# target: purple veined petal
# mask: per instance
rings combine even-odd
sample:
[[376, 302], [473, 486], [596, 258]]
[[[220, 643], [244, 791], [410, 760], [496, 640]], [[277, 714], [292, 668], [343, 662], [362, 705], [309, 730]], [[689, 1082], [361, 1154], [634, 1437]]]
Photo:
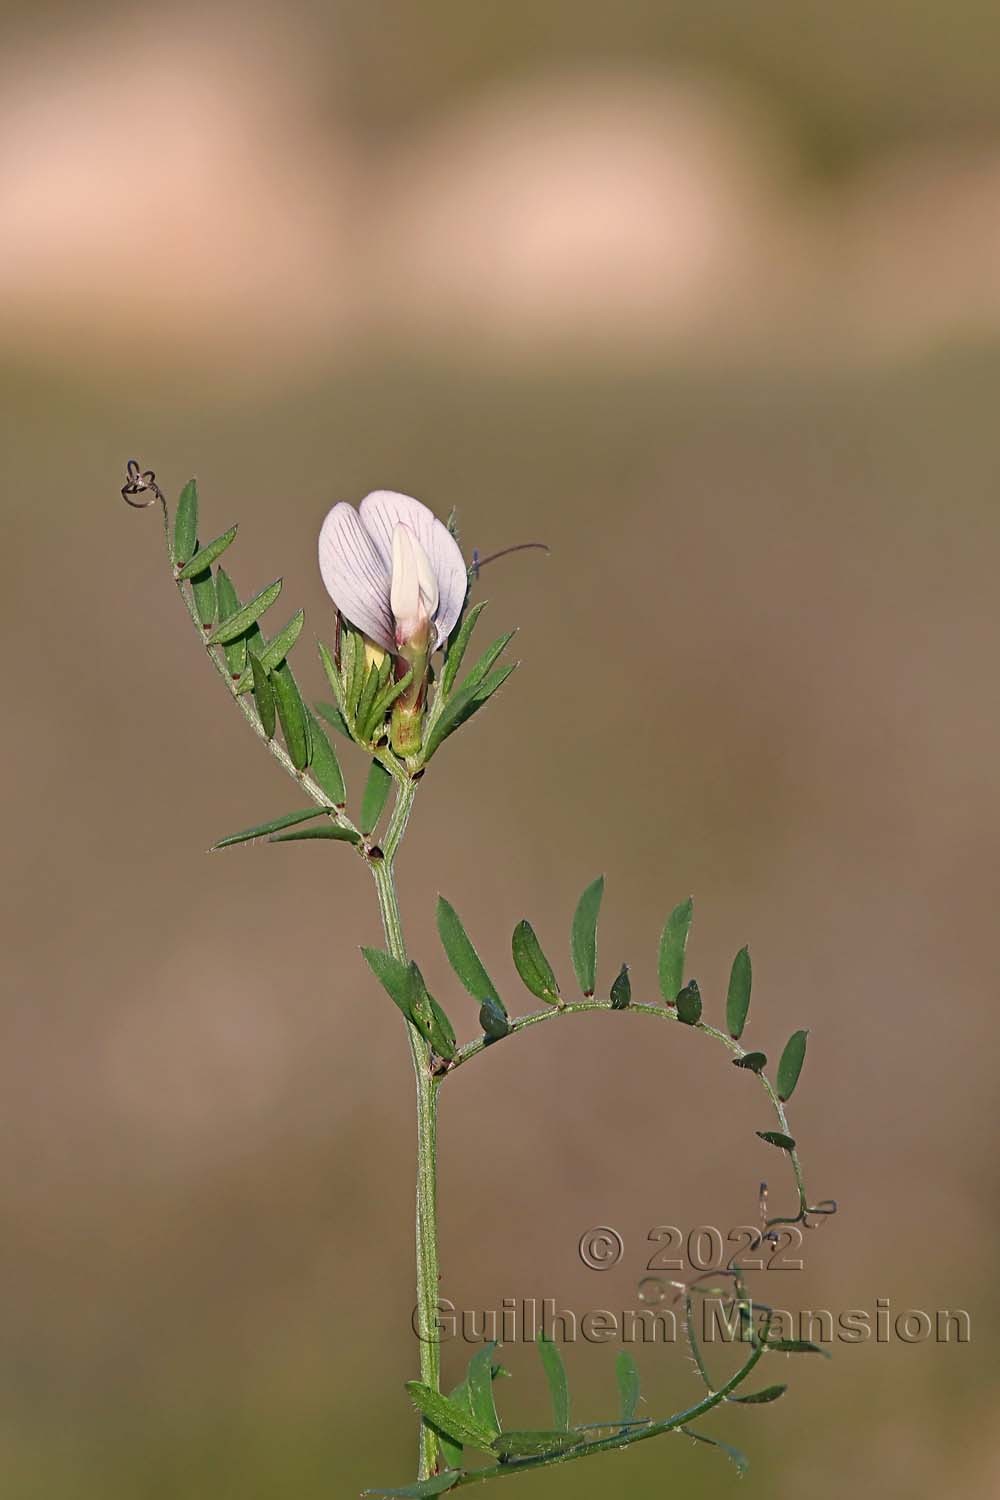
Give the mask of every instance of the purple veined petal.
[[389, 573], [377, 548], [353, 506], [342, 501], [332, 508], [322, 524], [319, 539], [319, 565], [325, 587], [339, 610], [350, 622], [384, 649], [395, 650], [393, 619], [389, 604]]
[[403, 524], [413, 531], [428, 557], [437, 582], [439, 599], [435, 620], [436, 630], [435, 647], [443, 644], [454, 627], [462, 608], [468, 585], [468, 572], [458, 544], [447, 528], [425, 505], [413, 498], [400, 493], [382, 490], [373, 492], [363, 499], [360, 506], [361, 518], [382, 558], [387, 571], [392, 571], [392, 534], [396, 525]]

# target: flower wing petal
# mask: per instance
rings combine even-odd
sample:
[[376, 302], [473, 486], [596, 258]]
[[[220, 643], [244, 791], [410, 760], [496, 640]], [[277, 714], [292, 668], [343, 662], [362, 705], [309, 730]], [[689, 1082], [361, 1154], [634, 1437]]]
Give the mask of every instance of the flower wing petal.
[[393, 620], [389, 603], [389, 571], [377, 547], [353, 506], [341, 501], [329, 511], [322, 525], [319, 538], [319, 565], [325, 587], [339, 610], [348, 620], [385, 650], [395, 650]]
[[461, 612], [468, 585], [468, 572], [458, 544], [447, 528], [430, 509], [412, 497], [396, 492], [382, 490], [370, 493], [362, 501], [360, 507], [361, 519], [381, 557], [387, 572], [392, 570], [392, 536], [395, 526], [402, 524], [410, 528], [416, 536], [429, 560], [437, 583], [439, 599], [435, 616], [436, 634], [435, 647], [441, 646], [451, 632]]

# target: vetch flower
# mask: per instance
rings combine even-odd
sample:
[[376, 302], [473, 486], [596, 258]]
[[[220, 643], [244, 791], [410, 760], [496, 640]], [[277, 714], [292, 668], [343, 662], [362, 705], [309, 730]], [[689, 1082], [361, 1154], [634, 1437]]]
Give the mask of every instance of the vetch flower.
[[412, 497], [390, 491], [374, 491], [362, 500], [358, 510], [343, 501], [334, 506], [323, 521], [319, 541], [319, 565], [326, 589], [345, 618], [380, 647], [396, 655], [426, 654], [443, 645], [460, 615], [467, 588], [467, 568], [455, 538], [427, 507]]
[[371, 662], [376, 649], [393, 654], [397, 681], [412, 669], [412, 681], [393, 705], [391, 740], [398, 753], [411, 756], [419, 750], [430, 653], [445, 644], [461, 613], [468, 586], [468, 571], [455, 538], [427, 507], [409, 496], [390, 491], [375, 491], [363, 499], [358, 510], [341, 501], [325, 517], [319, 537], [319, 564], [325, 587], [342, 615], [366, 637], [366, 655]]

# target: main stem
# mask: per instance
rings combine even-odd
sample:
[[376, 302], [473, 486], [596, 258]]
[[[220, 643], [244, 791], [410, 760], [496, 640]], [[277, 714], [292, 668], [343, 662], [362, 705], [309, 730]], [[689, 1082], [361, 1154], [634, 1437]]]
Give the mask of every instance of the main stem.
[[[431, 1048], [415, 1027], [407, 1021], [408, 1032], [416, 1089], [417, 1157], [416, 1203], [416, 1299], [421, 1381], [436, 1391], [440, 1389], [440, 1350], [437, 1331], [438, 1271], [436, 1186], [436, 1109], [437, 1083], [431, 1071]], [[407, 959], [395, 883], [394, 860], [410, 814], [416, 788], [412, 782], [401, 780], [382, 848], [382, 858], [371, 862], [387, 946], [393, 956], [404, 963]], [[421, 1420], [418, 1478], [429, 1478], [437, 1469], [438, 1443], [433, 1429]]]

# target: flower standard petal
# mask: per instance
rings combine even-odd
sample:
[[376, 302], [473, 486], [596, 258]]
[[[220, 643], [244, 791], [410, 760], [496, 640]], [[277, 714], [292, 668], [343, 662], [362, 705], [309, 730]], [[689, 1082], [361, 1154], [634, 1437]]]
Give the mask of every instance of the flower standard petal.
[[448, 530], [429, 508], [410, 496], [385, 490], [372, 492], [360, 503], [361, 518], [383, 560], [387, 571], [391, 571], [393, 529], [400, 524], [407, 526], [416, 537], [428, 559], [437, 584], [438, 598], [436, 613], [432, 615], [436, 629], [435, 647], [442, 645], [453, 628], [461, 611], [468, 585], [468, 572], [458, 544]]
[[341, 613], [356, 627], [386, 650], [395, 649], [393, 622], [389, 601], [389, 569], [354, 507], [342, 501], [333, 507], [324, 519], [319, 538], [319, 565], [325, 587]]

